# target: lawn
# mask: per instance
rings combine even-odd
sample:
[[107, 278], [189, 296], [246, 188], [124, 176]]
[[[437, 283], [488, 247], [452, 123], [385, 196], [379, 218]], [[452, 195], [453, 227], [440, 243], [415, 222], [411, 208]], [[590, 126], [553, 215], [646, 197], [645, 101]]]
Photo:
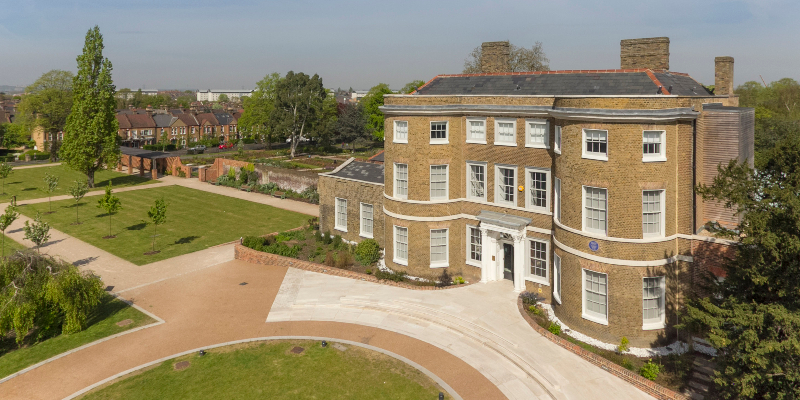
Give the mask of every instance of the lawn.
[[[197, 251], [216, 245], [236, 240], [243, 236], [261, 235], [302, 226], [310, 217], [305, 215], [239, 199], [178, 186], [164, 186], [118, 193], [123, 209], [111, 217], [111, 232], [116, 238], [104, 239], [109, 233], [109, 217], [97, 205], [98, 197], [86, 198], [79, 205], [81, 225], [74, 225], [76, 214], [73, 199], [53, 202], [54, 213], [45, 215], [48, 208], [47, 202], [20, 206], [20, 212], [32, 218], [39, 210], [44, 220], [50, 223], [52, 227], [136, 264], [141, 265]], [[158, 227], [156, 246], [159, 253], [148, 255], [143, 254], [151, 251], [153, 226], [148, 224], [147, 212], [161, 196], [168, 202], [167, 223]]]
[[[21, 251], [26, 249], [26, 247], [12, 239], [0, 233], [0, 244], [3, 244], [3, 252], [0, 254], [4, 254], [7, 256], [11, 254], [16, 251]], [[3, 239], [2, 236], [5, 236]]]
[[[24, 169], [15, 169], [5, 181], [5, 194], [0, 195], [0, 202], [6, 202], [11, 196], [16, 195], [18, 201], [37, 198], [43, 198], [49, 196], [45, 189], [44, 175], [48, 173], [60, 177], [59, 186], [52, 196], [64, 195], [68, 194], [68, 188], [76, 180], [85, 180], [86, 176], [63, 165], [58, 166], [30, 168]], [[114, 171], [103, 170], [95, 173], [95, 190], [101, 190], [111, 182], [114, 187], [122, 187], [154, 183], [159, 183], [159, 181], [141, 177], [137, 175], [129, 175]]]
[[[13, 338], [6, 337], [0, 340], [0, 378], [7, 376], [49, 358], [99, 339], [140, 326], [155, 322], [153, 319], [125, 303], [106, 294], [101, 304], [90, 317], [87, 328], [83, 331], [67, 335], [59, 335], [34, 344], [27, 341], [22, 348], [18, 348]], [[133, 322], [122, 327], [115, 325], [119, 322], [129, 319]]]
[[[380, 353], [349, 345], [343, 345], [344, 351], [334, 348], [332, 342], [325, 349], [316, 341], [291, 340], [226, 347], [211, 350], [204, 356], [193, 354], [166, 361], [158, 366], [87, 394], [83, 400], [98, 399], [118, 400], [127, 399], [302, 399], [437, 399], [440, 391], [435, 382], [421, 372], [398, 360]], [[303, 352], [295, 355], [291, 350], [300, 346]]]

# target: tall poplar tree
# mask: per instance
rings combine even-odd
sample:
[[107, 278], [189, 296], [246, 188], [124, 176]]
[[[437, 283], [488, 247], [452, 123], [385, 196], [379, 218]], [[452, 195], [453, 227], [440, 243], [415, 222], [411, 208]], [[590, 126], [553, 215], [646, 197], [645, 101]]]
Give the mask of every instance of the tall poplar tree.
[[78, 72], [73, 81], [73, 101], [72, 110], [67, 120], [62, 147], [59, 153], [63, 161], [71, 168], [86, 174], [89, 187], [94, 187], [94, 178], [95, 172], [117, 164], [120, 157], [118, 130], [118, 123], [115, 117], [115, 87], [111, 78], [112, 64], [108, 59], [103, 57], [103, 39], [98, 27], [96, 26], [87, 32], [83, 53], [77, 57]]

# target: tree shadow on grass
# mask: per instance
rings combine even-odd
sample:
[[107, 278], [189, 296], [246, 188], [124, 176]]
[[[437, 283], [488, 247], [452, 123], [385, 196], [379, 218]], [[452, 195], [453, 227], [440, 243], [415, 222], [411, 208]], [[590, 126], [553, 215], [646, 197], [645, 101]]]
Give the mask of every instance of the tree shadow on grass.
[[103, 296], [100, 303], [90, 315], [87, 321], [87, 328], [130, 306], [121, 300], [117, 300], [111, 295], [106, 293]]
[[37, 188], [25, 188], [21, 189], [21, 191], [34, 191], [39, 189]]
[[150, 179], [146, 177], [141, 177], [137, 175], [126, 175], [112, 178], [97, 182], [95, 182], [95, 189], [100, 189], [108, 186], [108, 183], [111, 182], [112, 186], [116, 187], [121, 186], [128, 186], [138, 184], [149, 181]]
[[188, 236], [176, 240], [173, 244], [175, 245], [188, 244], [199, 238], [199, 236]]
[[140, 223], [126, 227], [127, 230], [141, 230], [147, 227], [147, 223], [146, 222], [142, 222]]

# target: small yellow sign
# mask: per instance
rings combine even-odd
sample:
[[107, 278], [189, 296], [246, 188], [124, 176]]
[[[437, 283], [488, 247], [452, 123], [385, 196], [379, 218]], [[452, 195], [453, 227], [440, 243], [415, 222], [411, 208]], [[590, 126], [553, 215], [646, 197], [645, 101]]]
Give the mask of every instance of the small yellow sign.
[[542, 289], [540, 286], [538, 289], [538, 293], [542, 293]]
[[518, 191], [522, 192], [524, 190], [524, 186], [520, 185], [519, 187], [518, 185]]

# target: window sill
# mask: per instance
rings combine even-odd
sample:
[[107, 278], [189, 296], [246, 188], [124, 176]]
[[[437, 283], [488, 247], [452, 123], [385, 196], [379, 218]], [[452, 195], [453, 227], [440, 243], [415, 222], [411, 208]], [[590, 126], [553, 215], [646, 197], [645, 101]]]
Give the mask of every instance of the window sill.
[[583, 155], [582, 153], [582, 158], [586, 159], [602, 161], [608, 161], [608, 156], [588, 154], [584, 153]]
[[400, 200], [408, 200], [408, 199], [407, 195], [400, 195], [394, 194], [393, 198], [394, 197]]
[[657, 157], [644, 157], [642, 158], [642, 162], [665, 162], [667, 161], [666, 157], [661, 157], [655, 156]]
[[392, 140], [394, 141], [391, 143], [406, 144], [409, 142], [407, 140], [403, 141], [404, 140]]
[[666, 328], [666, 324], [663, 322], [657, 322], [655, 323], [647, 323], [643, 324], [642, 329], [643, 330], [658, 330]]
[[525, 146], [527, 148], [533, 148], [550, 149], [549, 145], [543, 144], [530, 144], [526, 143]]
[[517, 145], [516, 143], [506, 142], [494, 142], [494, 145], [498, 146], [517, 147]]
[[608, 320], [597, 317], [595, 317], [585, 313], [582, 313], [582, 318], [602, 325], [608, 326]]
[[448, 263], [444, 263], [430, 264], [430, 268], [444, 268], [449, 267], [449, 261]]
[[444, 196], [440, 197], [429, 197], [429, 201], [444, 201], [449, 200], [449, 196]]
[[608, 236], [606, 231], [597, 231], [589, 230], [584, 228], [580, 231], [587, 233], [599, 236], [606, 237]]
[[513, 202], [501, 201], [496, 200], [494, 203], [501, 206], [509, 206], [516, 207], [516, 201]]
[[526, 208], [534, 212], [541, 213], [550, 213], [549, 209], [545, 207], [539, 207], [528, 205]]
[[483, 202], [487, 202], [487, 201], [486, 197], [467, 197], [467, 200], [478, 201]]
[[373, 239], [374, 238], [372, 234], [368, 234], [360, 233], [359, 236], [365, 238], [369, 239]]
[[666, 236], [663, 234], [644, 234], [643, 237], [643, 239], [659, 238], [663, 238]]
[[449, 144], [449, 140], [443, 140], [445, 141], [437, 140], [431, 140], [430, 143], [432, 145], [438, 145], [445, 144]]
[[546, 278], [542, 278], [537, 276], [531, 277], [530, 275], [529, 277], [525, 277], [525, 280], [528, 281], [546, 286], [550, 286], [549, 282]]
[[482, 261], [471, 260], [467, 259], [466, 264], [472, 266], [480, 268], [482, 268]]
[[468, 139], [467, 138], [466, 143], [471, 144], [481, 144], [485, 145], [486, 143], [486, 141], [484, 140], [472, 140]]
[[402, 260], [394, 258], [393, 257], [393, 262], [400, 265], [408, 266], [408, 261], [406, 260]]
[[346, 227], [336, 227], [335, 225], [334, 230], [342, 231], [340, 232], [346, 232], [344, 233], [348, 232]]

